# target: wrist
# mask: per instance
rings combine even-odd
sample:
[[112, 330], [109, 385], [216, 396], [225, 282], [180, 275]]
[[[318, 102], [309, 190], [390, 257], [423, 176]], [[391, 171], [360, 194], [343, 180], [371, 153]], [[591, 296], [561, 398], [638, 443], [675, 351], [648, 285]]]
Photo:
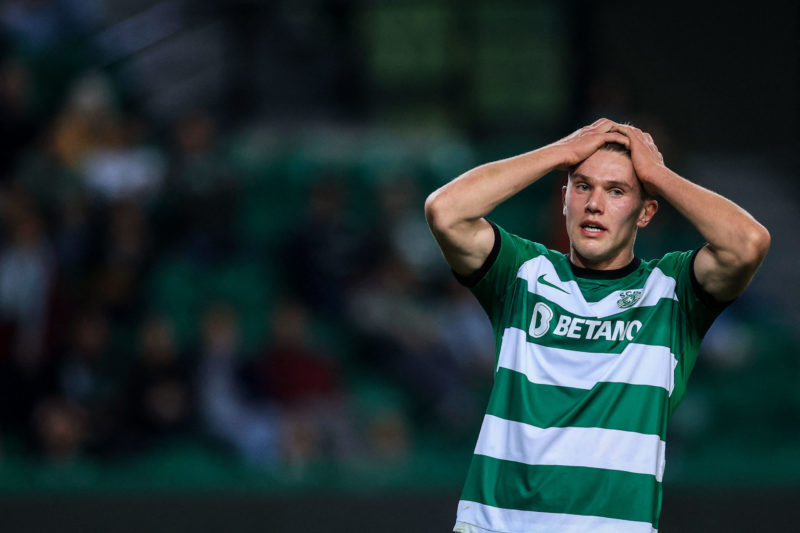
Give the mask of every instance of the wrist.
[[642, 183], [646, 190], [652, 194], [662, 195], [663, 190], [668, 186], [670, 180], [677, 176], [665, 166], [659, 165], [637, 175], [637, 176]]
[[568, 170], [576, 164], [573, 161], [574, 157], [571, 151], [560, 145], [556, 144], [551, 144], [537, 150], [548, 168], [548, 172], [554, 170]]

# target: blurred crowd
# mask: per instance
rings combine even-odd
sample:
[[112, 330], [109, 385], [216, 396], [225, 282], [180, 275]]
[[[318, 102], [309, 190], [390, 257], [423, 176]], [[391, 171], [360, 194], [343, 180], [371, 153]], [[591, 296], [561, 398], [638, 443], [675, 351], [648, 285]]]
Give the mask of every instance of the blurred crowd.
[[[62, 18], [32, 12], [38, 3], [10, 2], [0, 12], [6, 40], [0, 60], [0, 268], [0, 456], [10, 450], [47, 461], [63, 462], [81, 458], [114, 459], [144, 453], [170, 439], [195, 439], [226, 449], [252, 463], [269, 464], [358, 457], [402, 458], [412, 450], [419, 427], [456, 432], [480, 414], [492, 363], [493, 339], [483, 312], [467, 291], [455, 283], [427, 229], [421, 210], [425, 192], [412, 172], [376, 179], [365, 202], [353, 200], [349, 176], [329, 172], [304, 184], [299, 208], [288, 216], [269, 211], [281, 201], [280, 176], [271, 176], [274, 199], [259, 208], [273, 229], [255, 254], [238, 221], [248, 200], [248, 177], [224, 148], [225, 138], [212, 114], [201, 110], [186, 112], [163, 129], [122, 99], [110, 76], [97, 70], [67, 69], [56, 84], [42, 73], [43, 51], [63, 40]], [[233, 297], [196, 297], [188, 319], [155, 302], [179, 298], [168, 291], [155, 298], [153, 288], [165, 262], [208, 271], [232, 262], [247, 262], [260, 282], [244, 291], [264, 291], [261, 306], [243, 308]], [[244, 340], [244, 321], [259, 324], [252, 344]], [[203, 295], [204, 286], [189, 288]], [[44, 105], [36, 99], [48, 92]]]
[[[143, 104], [140, 82], [108, 59], [125, 55], [107, 48], [112, 41], [86, 38], [107, 3], [81, 0], [12, 0], [0, 3], [0, 279], [0, 460], [11, 455], [49, 464], [142, 457], [172, 443], [193, 443], [256, 465], [306, 465], [316, 461], [405, 460], [434, 443], [438, 450], [471, 449], [491, 384], [494, 342], [487, 318], [475, 299], [454, 280], [425, 224], [423, 198], [439, 184], [478, 162], [468, 145], [455, 142], [425, 145], [424, 164], [404, 154], [376, 157], [376, 144], [348, 149], [356, 164], [328, 156], [344, 144], [336, 131], [296, 145], [282, 131], [265, 134], [235, 122], [222, 106], [189, 106], [162, 117]], [[756, 335], [756, 329], [769, 326], [770, 314], [740, 302], [756, 294], [750, 291], [718, 321], [707, 337], [685, 404], [673, 423], [674, 442], [715, 438], [725, 442], [743, 426], [769, 422], [777, 442], [796, 431], [797, 397], [790, 394], [797, 371], [785, 330]], [[672, 161], [679, 150], [654, 117], [634, 113], [633, 93], [615, 77], [588, 80], [580, 123], [590, 123], [599, 116], [628, 117], [655, 136]], [[560, 218], [559, 182], [548, 193], [531, 195], [526, 191], [503, 207], [511, 229], [562, 250], [568, 245]], [[665, 202], [636, 250], [643, 259], [700, 245], [699, 235]], [[511, 155], [507, 146], [481, 160]], [[776, 383], [764, 395], [763, 383]]]

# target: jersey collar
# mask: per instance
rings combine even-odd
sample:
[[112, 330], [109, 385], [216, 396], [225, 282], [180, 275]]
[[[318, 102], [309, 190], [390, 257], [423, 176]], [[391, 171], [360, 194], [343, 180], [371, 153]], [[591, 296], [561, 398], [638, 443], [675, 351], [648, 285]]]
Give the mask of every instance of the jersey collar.
[[635, 256], [630, 263], [622, 268], [610, 270], [601, 270], [578, 267], [568, 260], [570, 266], [574, 275], [581, 278], [607, 280], [623, 278], [637, 269], [641, 263], [641, 259]]

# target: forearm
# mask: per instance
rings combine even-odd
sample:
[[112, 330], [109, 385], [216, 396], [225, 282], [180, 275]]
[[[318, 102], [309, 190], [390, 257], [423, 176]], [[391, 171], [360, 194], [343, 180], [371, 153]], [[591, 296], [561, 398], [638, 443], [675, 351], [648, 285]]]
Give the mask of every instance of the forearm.
[[563, 163], [562, 152], [556, 147], [550, 145], [539, 149], [510, 158], [482, 165], [467, 172], [432, 193], [426, 202], [426, 212], [432, 227], [444, 227], [474, 222], [487, 215], [498, 205], [535, 182]]
[[765, 255], [769, 244], [769, 232], [746, 211], [731, 201], [718, 194], [685, 179], [665, 167], [661, 167], [647, 179], [648, 187], [667, 201], [693, 225], [710, 245], [710, 251], [720, 263], [733, 268], [738, 268], [750, 266], [757, 267]]
[[628, 146], [628, 137], [619, 133], [610, 131], [616, 124], [606, 119], [600, 119], [591, 125], [583, 127], [564, 138], [540, 149], [517, 156], [476, 167], [435, 191], [427, 199], [425, 205], [426, 219], [447, 261], [454, 270], [461, 274], [468, 274], [479, 268], [490, 254], [495, 240], [492, 228], [484, 218], [498, 205], [532, 184], [552, 170], [576, 165], [591, 155], [606, 142], [616, 142]]

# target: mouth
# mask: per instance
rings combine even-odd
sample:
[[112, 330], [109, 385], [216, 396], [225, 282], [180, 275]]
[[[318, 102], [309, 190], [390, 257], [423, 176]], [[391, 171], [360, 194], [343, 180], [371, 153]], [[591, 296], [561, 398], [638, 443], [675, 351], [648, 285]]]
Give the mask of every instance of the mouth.
[[608, 230], [600, 224], [596, 222], [590, 222], [588, 221], [581, 224], [580, 227], [583, 233], [588, 236], [595, 236], [603, 234]]

